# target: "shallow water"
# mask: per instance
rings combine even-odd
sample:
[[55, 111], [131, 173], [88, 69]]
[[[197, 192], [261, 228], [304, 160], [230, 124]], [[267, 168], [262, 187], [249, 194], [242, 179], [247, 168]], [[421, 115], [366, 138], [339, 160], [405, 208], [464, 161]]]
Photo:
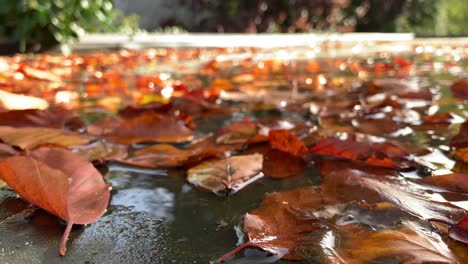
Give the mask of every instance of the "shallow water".
[[[186, 181], [184, 170], [149, 170], [137, 169], [111, 163], [105, 177], [113, 186], [111, 201], [108, 211], [103, 218], [86, 227], [75, 227], [68, 244], [68, 251], [66, 257], [59, 257], [57, 253], [58, 242], [65, 227], [56, 217], [38, 209], [32, 216], [26, 216], [21, 212], [29, 206], [8, 189], [0, 189], [0, 219], [4, 219], [0, 225], [0, 262], [13, 264], [18, 263], [207, 263], [215, 260], [233, 248], [239, 240], [236, 228], [240, 225], [243, 215], [258, 207], [267, 192], [291, 190], [300, 187], [312, 186], [320, 184], [320, 172], [311, 161], [304, 174], [283, 180], [277, 180], [265, 177], [249, 185], [236, 194], [228, 197], [222, 197], [198, 190]], [[416, 80], [422, 82], [429, 82], [429, 87], [440, 89], [441, 99], [438, 100], [441, 112], [450, 111], [464, 118], [468, 117], [468, 105], [458, 103], [451, 98], [448, 86], [453, 80], [467, 75], [466, 70], [456, 74], [417, 72], [411, 76], [419, 76]], [[233, 114], [227, 121], [220, 115], [197, 121], [199, 132], [210, 132], [233, 120], [240, 120], [243, 116], [260, 117], [281, 117], [286, 120], [314, 121], [312, 117], [293, 112], [261, 109]], [[428, 135], [424, 133], [411, 133], [399, 138], [405, 141], [415, 143], [419, 145], [439, 147], [447, 144], [448, 135], [456, 133], [458, 125], [452, 125], [445, 138]], [[255, 85], [284, 91], [284, 86], [271, 81]], [[256, 259], [254, 257], [237, 263], [263, 263], [264, 258]], [[298, 263], [317, 263], [318, 260], [310, 259]], [[224, 73], [226, 78], [237, 72], [235, 68], [229, 73]], [[395, 263], [394, 260], [382, 260], [377, 263]], [[281, 80], [291, 78], [283, 76], [272, 76]], [[347, 73], [332, 73], [338, 76]], [[281, 260], [276, 263], [290, 263]], [[245, 104], [233, 104], [240, 107]]]

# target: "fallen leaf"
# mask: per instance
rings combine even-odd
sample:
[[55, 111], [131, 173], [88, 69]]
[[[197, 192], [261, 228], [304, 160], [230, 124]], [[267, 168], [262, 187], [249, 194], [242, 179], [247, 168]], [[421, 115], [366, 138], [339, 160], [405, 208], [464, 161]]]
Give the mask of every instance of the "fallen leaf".
[[414, 226], [410, 223], [397, 230], [382, 230], [378, 231], [370, 230], [365, 230], [356, 228], [354, 234], [350, 232], [351, 239], [345, 242], [345, 249], [340, 251], [339, 255], [344, 263], [373, 263], [381, 259], [394, 259], [400, 263], [459, 263], [457, 256], [447, 248], [445, 244], [440, 237], [427, 236], [423, 231], [421, 231], [419, 226]]
[[461, 219], [455, 224], [450, 226], [448, 232], [448, 233], [451, 238], [455, 240], [463, 243], [468, 244], [468, 215], [465, 216], [465, 217]]
[[0, 160], [13, 156], [15, 156], [19, 154], [15, 149], [8, 145], [0, 143]]
[[0, 161], [0, 178], [4, 181], [22, 197], [31, 203], [67, 221], [67, 227], [61, 241], [59, 251], [62, 256], [66, 254], [66, 243], [73, 224], [88, 224], [97, 220], [105, 213], [109, 200], [110, 194], [108, 186], [103, 180], [102, 176], [90, 162], [67, 150], [56, 148], [42, 148], [30, 152], [30, 156], [20, 157], [13, 157]]
[[468, 81], [464, 80], [459, 80], [455, 82], [454, 82], [450, 87], [452, 94], [454, 97], [465, 100], [468, 100]]
[[[277, 192], [269, 194], [258, 208], [245, 215], [243, 229], [249, 240], [238, 248], [257, 247], [273, 254], [278, 254], [286, 249], [285, 259], [294, 260], [306, 259], [311, 256], [322, 256], [333, 262], [344, 263], [367, 263], [388, 257], [402, 259], [412, 263], [425, 263], [429, 260], [436, 259], [444, 263], [453, 263], [457, 258], [445, 245], [441, 237], [425, 235], [435, 231], [427, 220], [437, 217], [449, 222], [463, 215], [464, 211], [448, 204], [430, 200], [431, 194], [426, 195], [409, 187], [399, 186], [400, 182], [395, 172], [389, 169], [356, 165], [349, 162], [324, 162], [322, 169], [323, 184], [318, 187], [301, 188], [285, 192]], [[365, 200], [375, 204], [356, 203], [356, 201]], [[222, 260], [228, 259], [232, 252], [223, 256]]]
[[349, 137], [343, 140], [339, 138], [334, 137], [332, 138], [328, 138], [320, 141], [310, 149], [310, 152], [320, 155], [330, 156], [333, 157], [347, 159], [354, 161], [366, 163], [370, 165], [395, 169], [405, 169], [410, 168], [413, 166], [410, 161], [410, 154], [405, 150], [389, 142], [374, 142], [368, 138], [356, 139]]
[[49, 109], [45, 110], [34, 109], [20, 110], [13, 110], [4, 112], [0, 112], [0, 126], [23, 127], [38, 127], [61, 128], [68, 128], [72, 130], [79, 130], [85, 127], [80, 118], [76, 116], [73, 112], [60, 108], [54, 108], [53, 110]]
[[425, 177], [421, 180], [422, 183], [440, 187], [450, 191], [464, 193], [468, 193], [468, 174], [456, 173], [451, 173], [453, 174], [439, 175], [435, 176]]
[[258, 134], [258, 128], [257, 124], [249, 120], [243, 120], [241, 121], [234, 122], [226, 126], [219, 130], [216, 134], [216, 144], [241, 144], [246, 143], [252, 138]]
[[261, 172], [262, 166], [263, 156], [259, 154], [251, 154], [253, 155], [234, 156], [221, 160], [216, 160], [206, 161], [188, 170], [188, 177], [187, 178], [189, 182], [202, 189], [214, 192], [216, 194], [226, 191], [231, 194], [235, 193], [248, 184], [263, 176]]
[[98, 161], [102, 162], [103, 161], [118, 160], [125, 159], [128, 154], [128, 146], [123, 145], [119, 145], [104, 141], [100, 140], [87, 145], [78, 146], [71, 148], [71, 151], [86, 159], [90, 161]]
[[451, 146], [459, 149], [464, 148], [468, 148], [468, 121], [465, 121], [460, 127], [459, 133], [454, 137], [452, 139], [450, 143]]
[[146, 112], [133, 118], [118, 118], [103, 120], [97, 124], [93, 124], [93, 128], [88, 130], [91, 133], [101, 135], [116, 143], [123, 144], [131, 144], [147, 142], [168, 143], [180, 143], [189, 141], [193, 138], [191, 130], [174, 117], [150, 112]]
[[94, 139], [93, 137], [72, 132], [65, 132], [59, 129], [47, 128], [26, 127], [22, 128], [16, 128], [5, 126], [0, 126], [0, 139], [5, 143], [13, 146], [17, 146], [23, 149], [33, 149], [41, 145], [53, 145], [65, 147], [75, 146], [88, 144], [90, 142]]
[[304, 156], [308, 154], [308, 150], [304, 143], [295, 135], [287, 130], [284, 129], [280, 130], [269, 130], [269, 141], [272, 147], [291, 154], [295, 156], [299, 156], [300, 157]]
[[265, 143], [264, 145], [255, 145], [247, 149], [244, 153], [249, 154], [259, 153], [263, 155], [263, 165], [262, 171], [265, 175], [265, 176], [279, 179], [301, 175], [304, 171], [307, 165], [307, 163], [300, 157], [295, 156], [291, 154], [280, 150], [274, 149]]

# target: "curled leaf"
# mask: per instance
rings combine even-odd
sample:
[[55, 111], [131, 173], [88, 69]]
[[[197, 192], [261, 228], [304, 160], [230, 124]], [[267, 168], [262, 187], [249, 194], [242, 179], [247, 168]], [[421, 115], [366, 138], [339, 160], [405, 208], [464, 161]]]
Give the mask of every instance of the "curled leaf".
[[42, 148], [33, 151], [27, 157], [13, 157], [0, 161], [0, 178], [4, 181], [22, 197], [31, 203], [65, 220], [68, 224], [60, 245], [60, 254], [64, 255], [66, 251], [66, 243], [73, 224], [88, 224], [97, 220], [104, 214], [109, 201], [110, 194], [108, 186], [103, 180], [102, 176], [90, 162], [67, 150], [56, 148]]

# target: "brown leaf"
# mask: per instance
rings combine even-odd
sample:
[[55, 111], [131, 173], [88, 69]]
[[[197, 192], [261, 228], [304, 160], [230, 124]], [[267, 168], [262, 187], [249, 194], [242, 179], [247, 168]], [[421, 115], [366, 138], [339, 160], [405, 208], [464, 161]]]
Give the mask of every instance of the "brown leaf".
[[47, 128], [26, 127], [22, 128], [16, 128], [5, 126], [0, 126], [0, 139], [4, 142], [10, 145], [17, 146], [23, 149], [33, 149], [41, 145], [55, 145], [65, 147], [75, 146], [87, 144], [93, 140], [93, 137], [72, 132], [65, 132], [59, 129]]
[[452, 138], [450, 145], [453, 147], [460, 148], [468, 148], [468, 121], [465, 121], [460, 127], [459, 133], [456, 136]]
[[223, 127], [221, 130], [216, 133], [216, 144], [241, 144], [246, 143], [252, 138], [258, 134], [258, 128], [257, 124], [249, 120], [243, 120], [236, 122], [232, 123], [227, 126]]
[[300, 157], [304, 156], [308, 154], [308, 150], [304, 143], [295, 135], [287, 130], [283, 129], [281, 130], [273, 130], [269, 131], [269, 140], [272, 147], [291, 154], [295, 156], [299, 156]]
[[67, 150], [56, 148], [43, 148], [32, 151], [27, 157], [11, 157], [0, 162], [0, 178], [26, 200], [35, 205], [44, 209], [68, 222], [67, 228], [61, 241], [60, 254], [64, 255], [66, 251], [66, 241], [73, 224], [88, 224], [97, 220], [103, 215], [109, 202], [110, 192], [100, 173], [96, 170], [90, 162]]
[[13, 156], [15, 156], [19, 154], [18, 151], [17, 151], [10, 146], [5, 144], [0, 143], [0, 160]]
[[455, 224], [450, 226], [448, 231], [451, 238], [455, 240], [463, 243], [468, 244], [468, 215], [467, 215], [461, 219]]
[[457, 173], [454, 173], [450, 174], [442, 175], [426, 177], [421, 180], [422, 183], [440, 187], [446, 189], [450, 191], [464, 193], [468, 193], [468, 174]]
[[380, 259], [396, 259], [401, 263], [459, 263], [458, 258], [449, 250], [443, 247], [446, 246], [441, 239], [436, 237], [428, 236], [417, 226], [413, 226], [410, 224], [397, 230], [384, 230], [378, 231], [370, 230], [366, 230], [355, 228], [354, 232], [349, 232], [351, 238], [346, 242], [345, 249], [340, 251], [340, 257], [344, 263], [373, 263]]
[[104, 141], [100, 140], [87, 145], [72, 147], [71, 151], [86, 159], [90, 161], [103, 161], [118, 160], [125, 159], [128, 154], [128, 146], [123, 145], [119, 145]]
[[263, 156], [259, 154], [251, 154], [253, 155], [233, 156], [223, 160], [216, 160], [206, 161], [188, 170], [188, 181], [201, 189], [208, 190], [218, 194], [224, 191], [227, 191], [232, 194], [238, 191], [248, 184], [264, 175], [261, 173], [262, 167]]
[[454, 97], [465, 100], [468, 100], [468, 81], [464, 80], [458, 80], [451, 85], [451, 91]]
[[45, 110], [34, 109], [20, 110], [13, 110], [4, 112], [0, 112], [0, 126], [23, 127], [38, 127], [61, 128], [70, 128], [73, 130], [78, 130], [84, 128], [83, 122], [73, 112], [63, 109], [59, 108], [55, 108], [54, 110], [49, 109]]
[[193, 138], [192, 131], [174, 117], [150, 112], [146, 112], [144, 113], [132, 118], [117, 118], [104, 120], [96, 124], [93, 124], [92, 128], [88, 130], [91, 133], [101, 135], [116, 143], [123, 144], [132, 144], [146, 142], [169, 143], [180, 143], [189, 141]]

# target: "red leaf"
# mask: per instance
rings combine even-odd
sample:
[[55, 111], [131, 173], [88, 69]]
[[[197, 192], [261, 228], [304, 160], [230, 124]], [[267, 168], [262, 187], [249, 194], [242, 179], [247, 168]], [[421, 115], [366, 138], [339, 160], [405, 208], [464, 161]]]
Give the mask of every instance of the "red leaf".
[[269, 133], [269, 140], [272, 147], [291, 154], [295, 156], [304, 156], [308, 154], [308, 150], [304, 143], [292, 133], [290, 131], [282, 129], [283, 130], [271, 130]]
[[465, 100], [468, 100], [468, 81], [464, 80], [460, 80], [453, 83], [450, 88], [454, 97]]
[[336, 138], [328, 138], [318, 142], [317, 144], [310, 149], [311, 153], [339, 158], [348, 159], [354, 161], [367, 163], [367, 164], [386, 168], [399, 169], [404, 169], [412, 167], [409, 160], [409, 153], [405, 150], [388, 142], [373, 142], [366, 138], [358, 141], [358, 140], [351, 138], [347, 138], [343, 140]]
[[88, 224], [97, 220], [104, 214], [109, 201], [110, 193], [108, 188], [101, 175], [90, 162], [67, 150], [55, 148], [42, 148], [31, 152], [28, 157], [11, 157], [0, 162], [0, 178], [26, 200], [35, 205], [44, 209], [68, 222], [67, 228], [62, 239], [60, 247], [60, 254], [64, 255], [66, 251], [66, 243], [73, 224]]
[[461, 125], [459, 132], [456, 136], [452, 138], [450, 145], [453, 147], [460, 148], [467, 148], [468, 146], [468, 120]]

